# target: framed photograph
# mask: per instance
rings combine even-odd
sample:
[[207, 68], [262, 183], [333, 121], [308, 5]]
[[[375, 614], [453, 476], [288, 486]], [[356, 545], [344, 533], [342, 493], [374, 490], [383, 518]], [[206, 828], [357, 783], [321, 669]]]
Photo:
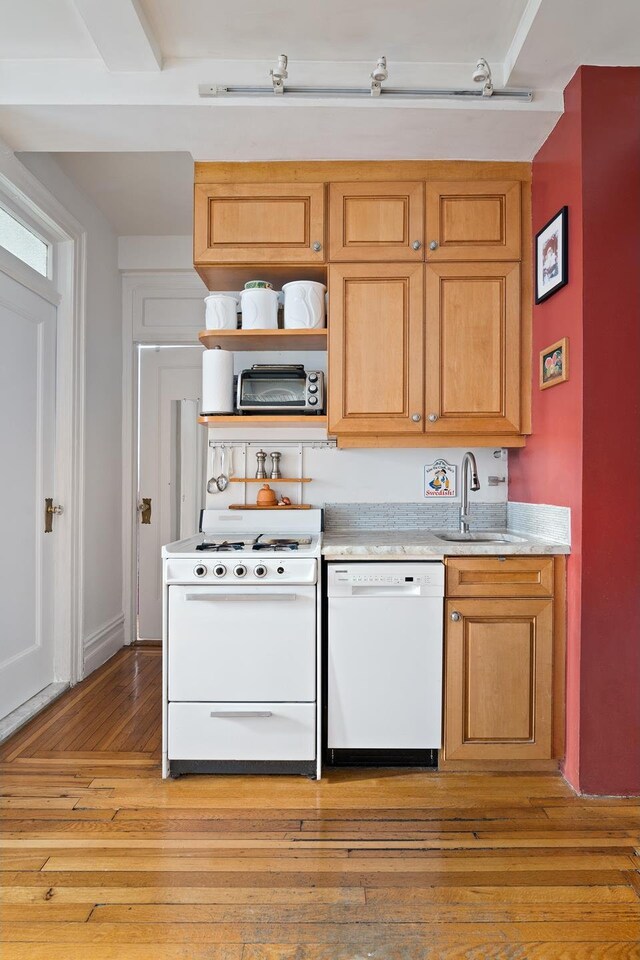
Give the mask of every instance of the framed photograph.
[[568, 207], [564, 206], [536, 235], [535, 242], [535, 259], [536, 267], [535, 290], [535, 303], [538, 304], [550, 297], [568, 282]]
[[540, 364], [539, 381], [540, 389], [546, 389], [568, 380], [569, 371], [568, 338], [563, 338], [540, 352]]

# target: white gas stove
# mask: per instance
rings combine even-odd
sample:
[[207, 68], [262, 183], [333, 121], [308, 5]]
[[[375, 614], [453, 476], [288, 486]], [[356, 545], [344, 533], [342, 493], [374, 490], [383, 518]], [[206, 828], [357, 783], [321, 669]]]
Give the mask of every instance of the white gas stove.
[[201, 535], [172, 543], [162, 549], [164, 580], [164, 707], [163, 776], [191, 772], [228, 773], [299, 773], [320, 776], [319, 721], [319, 583], [322, 510], [293, 511], [202, 511]]

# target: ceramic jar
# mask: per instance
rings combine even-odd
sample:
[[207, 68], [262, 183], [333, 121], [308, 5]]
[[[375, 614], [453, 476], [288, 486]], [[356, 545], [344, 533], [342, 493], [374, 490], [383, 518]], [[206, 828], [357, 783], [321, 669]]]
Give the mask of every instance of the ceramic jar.
[[278, 295], [273, 289], [263, 288], [244, 289], [241, 294], [242, 324], [242, 329], [277, 329]]
[[236, 298], [225, 294], [211, 293], [205, 299], [205, 323], [206, 329], [213, 330], [232, 330], [237, 329], [237, 302]]
[[293, 281], [283, 285], [284, 299], [284, 327], [291, 329], [306, 329], [323, 328], [326, 324], [326, 304], [325, 300], [326, 286], [320, 282], [312, 281]]

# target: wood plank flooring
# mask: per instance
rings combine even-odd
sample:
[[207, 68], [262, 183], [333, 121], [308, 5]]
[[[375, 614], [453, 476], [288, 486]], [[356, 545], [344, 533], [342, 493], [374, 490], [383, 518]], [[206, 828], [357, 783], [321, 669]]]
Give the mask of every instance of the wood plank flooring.
[[332, 771], [318, 784], [302, 778], [186, 777], [164, 783], [160, 778], [160, 650], [144, 647], [126, 650], [64, 696], [0, 748], [1, 909], [3, 921], [3, 960], [402, 960], [627, 960], [640, 958], [639, 800], [577, 798], [559, 775], [430, 773], [399, 771]]

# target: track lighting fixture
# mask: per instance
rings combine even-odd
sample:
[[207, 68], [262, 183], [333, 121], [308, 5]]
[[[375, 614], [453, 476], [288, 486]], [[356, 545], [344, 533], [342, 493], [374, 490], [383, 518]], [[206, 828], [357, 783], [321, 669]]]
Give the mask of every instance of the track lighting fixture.
[[488, 97], [492, 96], [494, 92], [491, 70], [487, 60], [483, 58], [479, 58], [472, 76], [474, 83], [483, 83], [482, 95]]
[[385, 55], [378, 58], [376, 65], [370, 75], [370, 90], [372, 96], [379, 96], [382, 89], [382, 83], [388, 79], [387, 61]]
[[277, 68], [270, 70], [270, 76], [272, 80], [273, 90], [275, 94], [284, 94], [284, 80], [288, 78], [288, 70], [287, 72], [288, 59], [287, 55], [281, 54], [278, 58]]

